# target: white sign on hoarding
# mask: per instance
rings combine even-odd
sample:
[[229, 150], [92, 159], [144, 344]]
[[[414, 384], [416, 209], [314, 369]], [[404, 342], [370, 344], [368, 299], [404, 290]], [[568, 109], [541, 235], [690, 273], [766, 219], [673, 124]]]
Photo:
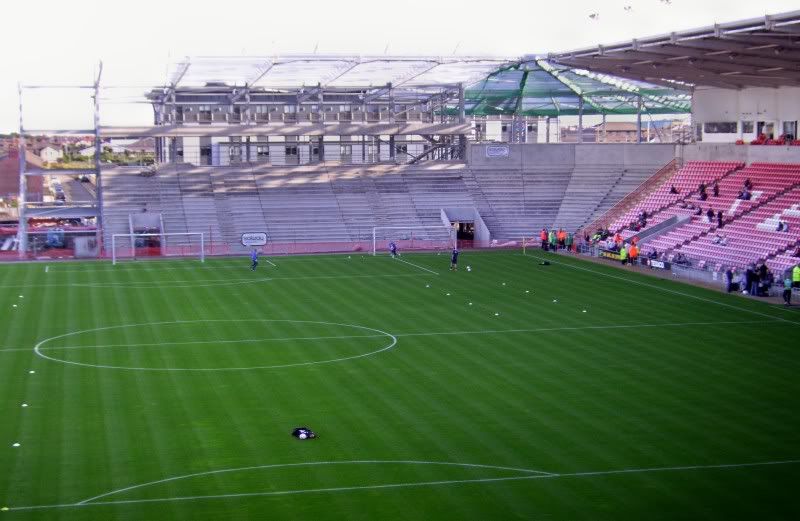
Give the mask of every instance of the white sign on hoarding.
[[487, 145], [485, 149], [485, 154], [487, 158], [509, 157], [509, 145]]
[[243, 246], [262, 246], [267, 244], [267, 234], [262, 232], [253, 232], [251, 233], [243, 233], [241, 237], [241, 241]]

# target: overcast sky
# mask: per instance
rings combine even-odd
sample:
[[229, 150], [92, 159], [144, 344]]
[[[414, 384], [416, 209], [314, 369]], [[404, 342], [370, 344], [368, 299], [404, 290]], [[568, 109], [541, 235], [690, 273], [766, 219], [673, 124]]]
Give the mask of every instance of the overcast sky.
[[[187, 55], [273, 55], [277, 53], [321, 53], [385, 54], [407, 54], [443, 55], [470, 54], [509, 56], [560, 51], [623, 40], [798, 9], [798, 0], [660, 0], [480, 1], [440, 2], [429, 0], [376, 1], [336, 0], [307, 0], [292, 2], [271, 0], [239, 0], [232, 2], [201, 0], [142, 0], [125, 2], [114, 0], [39, 0], [34, 3], [3, 1], [3, 64], [0, 74], [0, 132], [18, 130], [17, 83], [90, 84], [98, 61], [104, 60], [106, 84], [142, 86], [115, 94], [137, 98], [147, 85], [164, 83], [168, 65]], [[90, 102], [86, 94], [67, 91], [28, 92], [25, 96], [25, 122], [27, 128], [91, 126]], [[121, 124], [130, 113], [109, 103], [104, 107], [104, 122]], [[45, 116], [45, 107], [60, 109]], [[598, 13], [596, 21], [589, 16]]]

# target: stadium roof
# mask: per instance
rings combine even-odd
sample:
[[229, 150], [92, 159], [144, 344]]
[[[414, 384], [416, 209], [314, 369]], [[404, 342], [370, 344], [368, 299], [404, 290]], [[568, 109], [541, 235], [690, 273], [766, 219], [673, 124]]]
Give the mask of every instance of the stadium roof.
[[393, 87], [409, 87], [464, 84], [468, 86], [514, 60], [496, 57], [466, 56], [439, 57], [419, 56], [291, 55], [271, 57], [191, 57], [175, 65], [170, 73], [169, 88], [201, 87], [211, 84], [269, 89], [289, 89], [320, 86], [328, 88], [381, 87], [391, 83]]
[[549, 54], [548, 58], [567, 66], [583, 68], [590, 71], [670, 86], [682, 85], [719, 87], [724, 88], [800, 86], [800, 10], [785, 13], [677, 32], [610, 45], [604, 45], [562, 53]]
[[467, 57], [462, 56], [434, 57], [291, 55], [271, 58], [249, 57], [190, 57], [173, 67], [168, 85], [152, 94], [151, 99], [165, 100], [168, 92], [243, 87], [254, 90], [297, 92], [299, 97], [308, 99], [310, 92], [317, 88], [328, 91], [364, 89], [368, 99], [389, 98], [389, 85], [393, 96], [402, 96], [403, 92], [416, 92], [422, 99], [448, 88], [445, 112], [456, 114], [458, 90], [452, 87], [465, 86], [465, 114], [474, 116], [493, 115], [552, 116], [586, 114], [637, 114], [641, 97], [641, 112], [656, 114], [686, 113], [690, 111], [690, 97], [687, 91], [638, 81], [627, 81], [607, 75], [572, 69], [541, 58]]
[[638, 114], [641, 105], [641, 112], [653, 114], [671, 114], [688, 113], [691, 109], [691, 94], [684, 90], [637, 81], [629, 81], [603, 74], [598, 74], [557, 64], [544, 59], [537, 58], [512, 65], [494, 73], [466, 90], [466, 113], [470, 115], [500, 115], [547, 116], [578, 115], [581, 111], [585, 115], [614, 114]]

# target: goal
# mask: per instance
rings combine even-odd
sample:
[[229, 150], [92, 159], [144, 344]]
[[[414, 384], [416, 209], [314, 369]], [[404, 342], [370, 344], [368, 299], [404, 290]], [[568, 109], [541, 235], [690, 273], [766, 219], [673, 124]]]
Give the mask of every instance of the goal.
[[372, 256], [376, 255], [378, 251], [388, 251], [388, 247], [391, 242], [395, 243], [400, 253], [411, 250], [442, 250], [452, 248], [455, 244], [454, 228], [443, 226], [382, 227], [374, 227], [372, 241]]
[[124, 260], [131, 260], [164, 257], [196, 257], [203, 263], [205, 259], [205, 246], [204, 233], [198, 232], [190, 232], [186, 233], [143, 233], [113, 234], [111, 247], [112, 265]]

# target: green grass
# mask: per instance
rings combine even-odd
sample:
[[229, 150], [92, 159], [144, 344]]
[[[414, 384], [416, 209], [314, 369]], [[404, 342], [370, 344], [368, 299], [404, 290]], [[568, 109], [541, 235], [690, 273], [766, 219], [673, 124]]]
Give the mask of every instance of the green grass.
[[[361, 255], [277, 258], [252, 273], [245, 258], [107, 264], [103, 262], [1, 265], [0, 269], [0, 507], [0, 520], [218, 519], [481, 519], [797, 519], [800, 515], [800, 355], [797, 351], [800, 314], [761, 302], [566, 258], [548, 266], [515, 252], [463, 253], [459, 272], [448, 272], [448, 257], [426, 254], [402, 256], [407, 263]], [[316, 429], [320, 439], [303, 443], [288, 435], [299, 424]]]

